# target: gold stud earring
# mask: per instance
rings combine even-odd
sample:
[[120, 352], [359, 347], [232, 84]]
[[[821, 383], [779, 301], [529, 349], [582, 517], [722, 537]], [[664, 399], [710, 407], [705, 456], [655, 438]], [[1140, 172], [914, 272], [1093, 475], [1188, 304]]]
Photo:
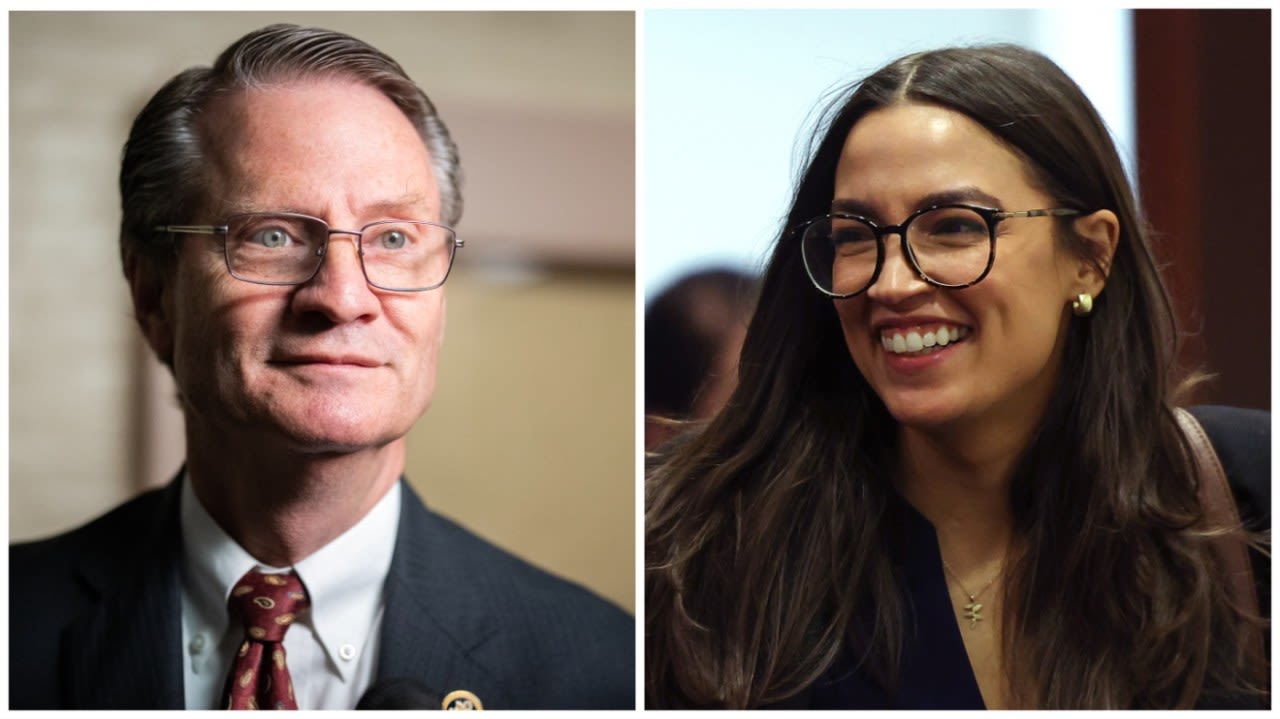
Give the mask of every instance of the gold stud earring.
[[1087, 316], [1092, 312], [1093, 304], [1093, 296], [1088, 293], [1082, 293], [1078, 295], [1076, 300], [1072, 302], [1072, 309], [1074, 314], [1079, 317]]

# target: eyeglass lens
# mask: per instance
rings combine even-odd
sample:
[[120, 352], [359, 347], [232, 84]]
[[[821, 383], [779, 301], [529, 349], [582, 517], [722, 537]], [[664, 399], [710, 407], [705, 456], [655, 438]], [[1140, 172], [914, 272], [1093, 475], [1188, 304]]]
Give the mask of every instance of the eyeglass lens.
[[[966, 285], [980, 278], [988, 266], [991, 248], [990, 229], [984, 217], [970, 208], [944, 207], [930, 210], [910, 219], [906, 232], [906, 241], [920, 271], [937, 283], [948, 285]], [[873, 280], [881, 252], [874, 228], [858, 219], [837, 216], [816, 220], [805, 229], [802, 239], [805, 266], [814, 282], [824, 291], [837, 295], [852, 295], [867, 289]]]
[[[226, 256], [229, 270], [235, 277], [252, 282], [287, 284], [304, 282], [313, 276], [323, 261], [330, 228], [322, 220], [305, 216], [261, 214], [236, 216], [228, 221]], [[436, 287], [447, 278], [454, 251], [455, 235], [449, 228], [425, 222], [392, 220], [372, 224], [363, 228], [360, 241], [363, 266], [367, 280], [378, 287], [395, 290], [421, 290]]]

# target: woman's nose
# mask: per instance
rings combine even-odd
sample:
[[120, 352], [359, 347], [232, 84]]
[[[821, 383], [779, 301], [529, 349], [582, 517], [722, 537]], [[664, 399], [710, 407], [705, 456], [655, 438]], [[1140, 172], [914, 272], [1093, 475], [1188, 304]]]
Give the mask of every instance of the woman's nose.
[[908, 297], [930, 289], [930, 285], [922, 279], [908, 257], [900, 235], [896, 232], [883, 237], [884, 247], [884, 260], [878, 277], [868, 289], [868, 297], [887, 304], [894, 304]]

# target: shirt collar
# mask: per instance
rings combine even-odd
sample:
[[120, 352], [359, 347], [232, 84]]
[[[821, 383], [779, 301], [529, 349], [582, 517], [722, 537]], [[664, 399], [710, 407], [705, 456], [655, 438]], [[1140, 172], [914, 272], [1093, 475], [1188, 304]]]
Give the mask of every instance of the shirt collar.
[[[311, 605], [309, 615], [298, 622], [311, 627], [332, 663], [345, 676], [354, 669], [350, 662], [341, 660], [339, 653], [344, 646], [365, 647], [380, 614], [398, 528], [402, 491], [397, 481], [364, 517], [344, 533], [292, 567], [306, 587]], [[195, 610], [219, 635], [226, 632], [229, 622], [226, 606], [233, 585], [248, 571], [256, 567], [268, 571], [287, 571], [258, 562], [229, 536], [204, 509], [184, 476], [182, 483], [180, 505], [184, 579]]]

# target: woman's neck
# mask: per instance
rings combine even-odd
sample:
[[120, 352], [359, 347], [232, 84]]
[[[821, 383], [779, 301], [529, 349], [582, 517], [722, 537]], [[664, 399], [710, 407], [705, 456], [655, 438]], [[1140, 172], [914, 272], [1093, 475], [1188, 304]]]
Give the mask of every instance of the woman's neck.
[[929, 432], [905, 427], [900, 431], [897, 485], [903, 497], [934, 524], [943, 557], [954, 572], [962, 577], [987, 573], [1002, 563], [1010, 545], [1013, 527], [1010, 486], [1013, 467], [1022, 449], [1021, 442], [1002, 441], [999, 433], [964, 433], [960, 435]]

